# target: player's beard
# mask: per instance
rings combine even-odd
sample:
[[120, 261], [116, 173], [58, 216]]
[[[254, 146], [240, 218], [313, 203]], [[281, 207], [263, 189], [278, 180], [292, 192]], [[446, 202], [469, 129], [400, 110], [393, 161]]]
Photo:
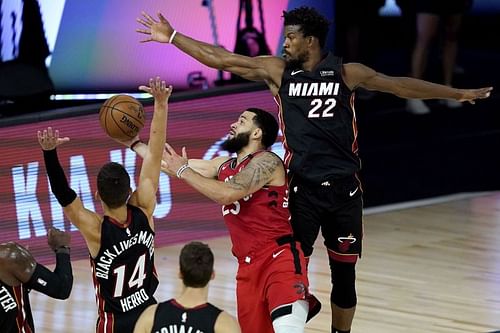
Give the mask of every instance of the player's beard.
[[290, 70], [297, 69], [301, 69], [303, 68], [303, 64], [309, 59], [309, 56], [307, 52], [303, 52], [305, 53], [299, 54], [294, 58], [290, 58], [290, 56], [289, 56], [285, 58], [286, 64], [286, 69], [292, 69]]
[[247, 146], [249, 142], [250, 132], [246, 132], [244, 133], [240, 133], [235, 136], [232, 138], [228, 139], [222, 143], [220, 147], [224, 150], [229, 152], [230, 153], [237, 153]]

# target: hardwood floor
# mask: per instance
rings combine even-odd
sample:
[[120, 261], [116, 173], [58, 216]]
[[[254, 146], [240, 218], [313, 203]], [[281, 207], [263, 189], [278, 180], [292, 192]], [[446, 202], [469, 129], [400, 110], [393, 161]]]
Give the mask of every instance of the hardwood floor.
[[[367, 210], [365, 217], [365, 234], [363, 256], [357, 267], [358, 306], [352, 329], [353, 333], [363, 332], [376, 333], [398, 332], [413, 333], [492, 332], [500, 329], [500, 222], [500, 193], [488, 193], [480, 196], [466, 197], [456, 196], [454, 200], [438, 203], [426, 202], [422, 207], [396, 207], [392, 210]], [[71, 298], [66, 301], [57, 301], [36, 292], [30, 293], [37, 332], [58, 332], [89, 333], [94, 331], [96, 309], [88, 260], [74, 261], [75, 280]], [[236, 262], [230, 254], [230, 241], [228, 236], [205, 240], [214, 251], [216, 260], [216, 279], [211, 283], [210, 298], [213, 303], [235, 315], [235, 301], [234, 280], [236, 269]], [[323, 308], [320, 314], [307, 325], [306, 332], [330, 332], [330, 311], [329, 307], [330, 277], [326, 253], [320, 239], [310, 262], [310, 279], [312, 290], [322, 301]], [[160, 286], [156, 294], [159, 301], [174, 296], [181, 285], [177, 277], [179, 245], [156, 248], [156, 264], [160, 280]]]

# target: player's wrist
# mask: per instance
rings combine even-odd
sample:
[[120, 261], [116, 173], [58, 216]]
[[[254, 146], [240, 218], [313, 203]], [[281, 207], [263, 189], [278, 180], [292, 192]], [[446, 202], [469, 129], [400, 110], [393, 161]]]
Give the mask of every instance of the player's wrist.
[[168, 43], [172, 44], [177, 33], [177, 30], [174, 29], [168, 41]]
[[129, 149], [130, 147], [130, 150], [134, 151], [134, 148], [139, 144], [143, 142], [139, 139], [136, 140], [130, 144]]
[[70, 252], [70, 247], [66, 245], [62, 245], [60, 246], [59, 246], [53, 249], [56, 254], [63, 253], [69, 254]]
[[182, 175], [186, 170], [190, 168], [189, 164], [187, 162], [181, 166], [176, 172], [176, 174], [177, 178], [182, 179]]

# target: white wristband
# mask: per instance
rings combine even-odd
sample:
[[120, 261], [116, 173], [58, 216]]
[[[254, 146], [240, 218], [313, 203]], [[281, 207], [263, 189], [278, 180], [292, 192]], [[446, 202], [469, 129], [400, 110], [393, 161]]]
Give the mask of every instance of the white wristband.
[[181, 176], [184, 171], [188, 168], [190, 168], [188, 164], [189, 163], [187, 163], [183, 165], [177, 170], [176, 174], [177, 178], [181, 179]]
[[168, 43], [172, 43], [177, 32], [178, 31], [174, 30], [169, 39]]

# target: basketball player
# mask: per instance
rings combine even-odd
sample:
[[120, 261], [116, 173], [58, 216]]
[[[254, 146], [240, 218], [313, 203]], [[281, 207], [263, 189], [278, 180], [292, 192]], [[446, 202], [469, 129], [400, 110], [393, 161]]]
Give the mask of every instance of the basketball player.
[[[286, 174], [282, 160], [275, 153], [265, 150], [275, 142], [278, 132], [278, 124], [271, 114], [256, 108], [249, 108], [241, 114], [237, 121], [231, 125], [228, 139], [222, 144], [221, 148], [232, 153], [237, 153], [237, 158], [217, 157], [212, 160], [189, 159], [189, 164], [184, 149], [182, 157], [177, 155], [168, 144], [163, 157], [162, 170], [170, 175], [183, 179], [202, 194], [222, 205], [223, 216], [232, 239], [232, 252], [239, 262], [239, 268], [236, 278], [237, 290], [238, 319], [243, 333], [295, 333], [304, 331], [305, 322], [318, 312], [320, 308], [315, 308], [309, 313], [308, 303], [305, 299], [307, 295], [308, 281], [305, 269], [305, 260], [299, 244], [293, 240], [292, 231], [289, 221]], [[142, 156], [147, 146], [141, 143], [134, 146], [134, 151]]]
[[166, 137], [167, 103], [172, 89], [157, 77], [156, 80], [151, 79], [148, 86], [138, 87], [154, 96], [154, 111], [150, 131], [150, 141], [144, 158], [136, 191], [131, 193], [129, 176], [123, 166], [113, 162], [105, 164], [100, 170], [97, 177], [97, 197], [101, 202], [105, 216], [86, 209], [77, 195], [69, 186], [57, 156], [56, 147], [68, 141], [70, 138], [60, 138], [57, 130], [53, 131], [50, 127], [42, 132], [38, 131], [38, 140], [43, 150], [45, 163], [52, 191], [64, 210], [65, 215], [81, 232], [89, 251], [96, 293], [96, 300], [98, 308], [97, 332], [112, 332], [121, 333], [132, 332], [136, 321], [142, 311], [150, 305], [156, 303], [153, 294], [157, 287], [158, 281], [154, 266], [154, 224], [152, 216], [156, 203], [156, 194], [158, 187], [161, 159]]
[[239, 326], [235, 318], [208, 302], [208, 284], [215, 276], [213, 268], [214, 256], [208, 245], [198, 242], [192, 242], [187, 244], [182, 248], [179, 259], [180, 270], [179, 275], [183, 283], [183, 289], [179, 297], [148, 307], [141, 315], [135, 326], [134, 333], [188, 332], [219, 333], [240, 333]]
[[28, 293], [33, 289], [54, 298], [63, 300], [69, 297], [73, 283], [73, 278], [70, 257], [70, 234], [51, 227], [48, 233], [48, 244], [56, 255], [56, 266], [53, 273], [41, 264], [37, 263], [29, 251], [21, 245], [13, 242], [0, 244], [0, 332], [7, 333], [35, 332]]
[[314, 243], [321, 228], [329, 255], [332, 284], [331, 298], [332, 318], [332, 332], [349, 332], [357, 303], [355, 287], [355, 264], [361, 252], [362, 224], [362, 193], [357, 177], [360, 167], [360, 161], [358, 157], [356, 118], [354, 112], [354, 92], [357, 87], [394, 94], [404, 98], [430, 99], [435, 98], [474, 103], [476, 99], [488, 98], [492, 87], [476, 89], [458, 89], [412, 78], [387, 76], [359, 63], [342, 63], [341, 59], [322, 51], [328, 30], [329, 22], [313, 8], [302, 7], [284, 13], [284, 58], [270, 56], [248, 57], [232, 53], [222, 48], [195, 40], [175, 30], [160, 12], [157, 20], [145, 12], [138, 22], [146, 27], [137, 31], [148, 36], [143, 42], [155, 41], [165, 43], [170, 43], [207, 66], [231, 72], [249, 80], [265, 81], [278, 104], [286, 151], [285, 163], [290, 172], [290, 209], [294, 234], [300, 242], [307, 258], [312, 254]]

